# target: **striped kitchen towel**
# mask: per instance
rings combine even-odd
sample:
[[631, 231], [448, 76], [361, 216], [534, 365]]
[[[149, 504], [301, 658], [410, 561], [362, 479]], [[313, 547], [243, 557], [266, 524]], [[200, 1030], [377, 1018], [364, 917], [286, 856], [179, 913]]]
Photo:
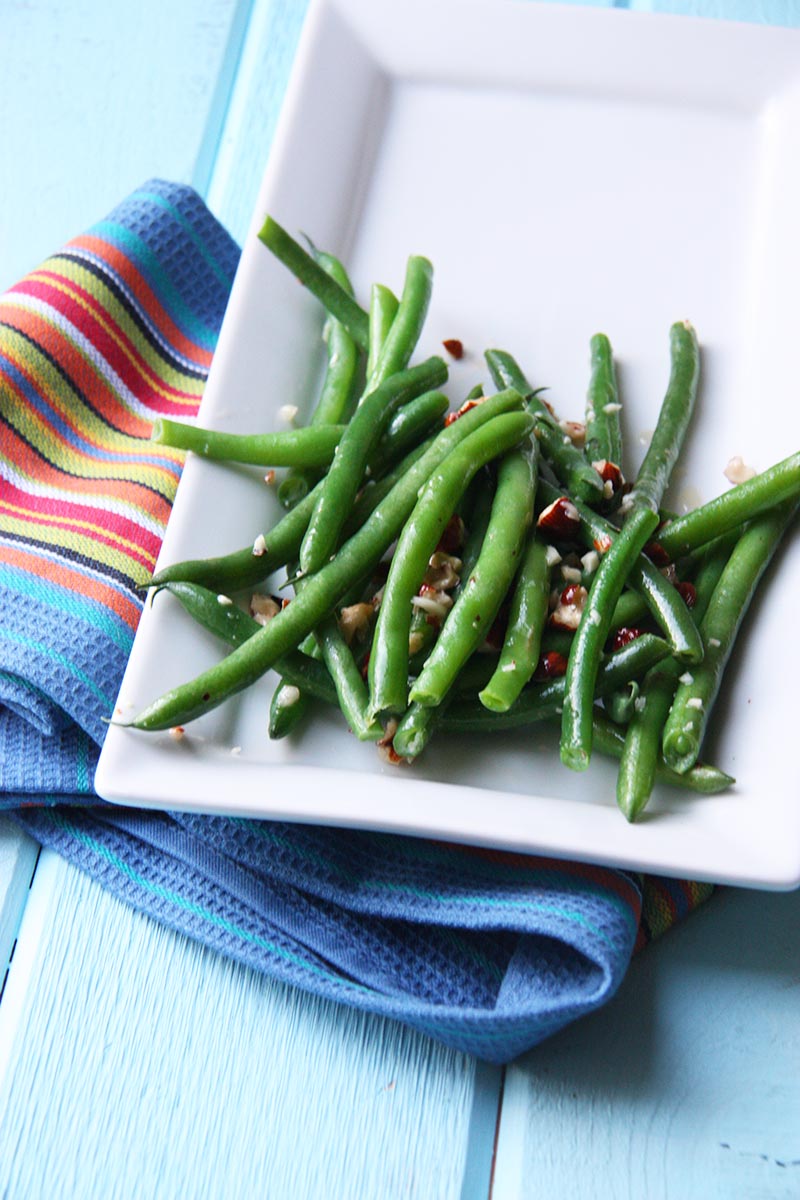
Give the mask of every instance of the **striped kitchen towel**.
[[183, 458], [147, 441], [152, 420], [161, 414], [193, 415], [199, 402], [237, 262], [239, 250], [191, 189], [151, 180], [82, 237], [78, 237], [0, 299], [0, 801], [30, 833], [152, 917], [282, 981], [402, 1021], [456, 1048], [495, 1062], [507, 1061], [612, 996], [624, 975], [632, 952], [696, 906], [712, 889], [607, 869], [374, 833], [195, 815], [140, 813], [103, 804], [93, 792], [93, 776], [106, 719], [111, 715], [142, 605], [137, 588], [154, 567]]

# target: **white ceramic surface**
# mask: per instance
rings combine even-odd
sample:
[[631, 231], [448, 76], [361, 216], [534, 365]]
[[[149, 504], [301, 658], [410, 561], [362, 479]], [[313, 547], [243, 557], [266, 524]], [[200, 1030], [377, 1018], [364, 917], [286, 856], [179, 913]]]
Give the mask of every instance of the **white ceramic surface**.
[[[723, 468], [735, 453], [762, 469], [800, 445], [794, 358], [800, 254], [795, 215], [800, 209], [800, 36], [795, 32], [664, 17], [513, 3], [377, 3], [373, 0], [323, 0], [313, 5], [203, 402], [202, 422], [224, 429], [276, 428], [281, 404], [307, 406], [322, 364], [318, 307], [257, 242], [255, 234], [266, 211], [346, 258], [362, 302], [374, 278], [400, 289], [407, 254], [424, 252], [435, 263], [434, 299], [418, 354], [437, 353], [444, 337], [462, 338], [468, 352], [450, 376], [453, 400], [487, 375], [480, 354], [488, 345], [508, 348], [567, 418], [582, 416], [590, 334], [604, 328], [618, 355], [631, 474], [658, 412], [668, 370], [668, 325], [686, 316], [697, 326], [705, 354], [698, 414], [670, 499], [680, 509], [726, 489]], [[359, 745], [333, 713], [320, 712], [301, 737], [272, 744], [265, 735], [272, 677], [191, 726], [183, 740], [111, 728], [95, 782], [101, 795], [115, 802], [349, 825], [448, 838], [745, 885], [786, 888], [800, 884], [800, 809], [793, 757], [799, 653], [789, 598], [800, 590], [800, 556], [792, 543], [769, 573], [731, 664], [706, 754], [738, 778], [735, 790], [714, 798], [659, 788], [645, 821], [629, 828], [615, 809], [615, 765], [597, 759], [581, 776], [561, 768], [552, 732], [540, 730], [485, 739], [438, 739], [414, 767], [385, 767], [371, 745]], [[185, 470], [159, 562], [222, 552], [247, 544], [278, 509], [258, 473], [190, 459]], [[217, 659], [220, 649], [164, 597], [144, 613], [118, 703], [127, 715]]]

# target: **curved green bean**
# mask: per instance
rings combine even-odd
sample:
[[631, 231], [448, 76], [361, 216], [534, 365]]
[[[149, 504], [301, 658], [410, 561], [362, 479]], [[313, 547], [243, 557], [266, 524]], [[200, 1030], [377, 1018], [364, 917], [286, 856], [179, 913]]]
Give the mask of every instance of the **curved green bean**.
[[[178, 600], [186, 612], [205, 629], [233, 648], [241, 647], [264, 628], [258, 621], [229, 601], [228, 597], [216, 594], [200, 585], [184, 581], [174, 581], [163, 584], [157, 591], [167, 591]], [[333, 704], [337, 704], [337, 694], [333, 683], [323, 664], [300, 650], [291, 649], [274, 663], [274, 667], [283, 677], [286, 682], [312, 696]]]
[[486, 638], [517, 569], [526, 533], [532, 520], [536, 475], [536, 452], [531, 441], [506, 454], [499, 465], [497, 487], [485, 539], [477, 561], [446, 619], [437, 641], [423, 669], [409, 692], [410, 699], [426, 705], [438, 706], [450, 689], [463, 664]]
[[274, 691], [269, 705], [268, 735], [271, 740], [278, 740], [286, 737], [294, 731], [306, 716], [311, 708], [312, 698], [310, 694], [281, 679]]
[[606, 334], [598, 333], [590, 339], [590, 361], [591, 371], [587, 397], [584, 453], [590, 463], [606, 460], [620, 467], [622, 462], [622, 442], [619, 395], [614, 360], [611, 344]]
[[366, 397], [392, 376], [405, 369], [417, 344], [427, 313], [431, 296], [433, 269], [429, 259], [413, 255], [408, 258], [404, 285], [397, 311], [386, 335], [372, 371], [368, 376], [365, 392]]
[[[492, 712], [475, 700], [458, 700], [452, 703], [442, 718], [440, 729], [450, 732], [474, 732], [515, 729], [560, 716], [566, 693], [566, 678], [562, 676], [543, 683], [528, 684], [513, 705], [504, 712]], [[598, 699], [635, 678], [639, 678], [644, 672], [670, 653], [667, 643], [653, 635], [645, 634], [603, 659], [598, 673], [596, 695]]]
[[701, 627], [706, 652], [702, 663], [692, 669], [691, 680], [679, 685], [663, 733], [663, 756], [668, 765], [681, 774], [692, 766], [698, 755], [710, 713], [720, 686], [724, 670], [743, 619], [762, 575], [770, 561], [797, 506], [796, 500], [789, 500], [753, 520], [736, 544], [710, 600]]
[[548, 614], [551, 569], [548, 561], [547, 546], [538, 539], [534, 532], [529, 538], [513, 592], [506, 634], [496, 670], [478, 698], [484, 706], [494, 711], [505, 711], [514, 703], [522, 689], [531, 680], [539, 661], [542, 639]]
[[431, 390], [409, 401], [393, 415], [384, 433], [378, 442], [370, 459], [368, 469], [371, 478], [379, 477], [404, 452], [442, 427], [442, 419], [449, 406], [449, 399], [441, 391]]
[[272, 217], [268, 215], [259, 233], [259, 240], [275, 255], [345, 328], [361, 350], [368, 351], [369, 333], [368, 315], [337, 281], [294, 239]]
[[538, 418], [535, 431], [543, 452], [558, 477], [572, 495], [588, 503], [599, 503], [604, 497], [603, 481], [598, 473], [587, 461], [582, 451], [578, 449], [566, 435], [551, 411], [528, 382], [514, 358], [505, 351], [494, 349], [485, 351], [485, 358], [496, 387], [514, 387], [523, 394], [531, 411]]
[[369, 314], [369, 349], [366, 370], [367, 380], [372, 377], [380, 354], [387, 337], [398, 308], [398, 299], [390, 289], [379, 283], [374, 283], [372, 287]]
[[[641, 692], [627, 728], [616, 788], [617, 804], [628, 821], [635, 821], [646, 806], [656, 781], [661, 751], [662, 734], [681, 674], [686, 671], [686, 664], [673, 656], [660, 663], [647, 674], [642, 682]], [[693, 615], [699, 621], [703, 616], [731, 552], [735, 539], [730, 534], [711, 545], [695, 577], [695, 600]]]
[[157, 417], [153, 425], [151, 439], [154, 443], [192, 452], [203, 458], [269, 467], [301, 466], [306, 467], [326, 467], [332, 460], [345, 428], [341, 425], [312, 426], [261, 434], [236, 434], [213, 430], [163, 417]]
[[718, 536], [735, 529], [757, 515], [785, 501], [800, 496], [800, 452], [796, 452], [785, 459], [743, 483], [734, 486], [728, 491], [684, 515], [672, 518], [658, 533], [656, 540], [670, 558], [676, 559], [709, 542]]
[[419, 489], [449, 451], [478, 427], [500, 414], [520, 408], [522, 401], [518, 393], [509, 389], [485, 400], [441, 432], [428, 449], [376, 508], [361, 528], [319, 572], [309, 578], [301, 594], [244, 645], [226, 657], [223, 661], [184, 684], [171, 689], [144, 708], [130, 724], [139, 729], [156, 730], [183, 724], [209, 711], [259, 678], [284, 654], [310, 632], [335, 605], [348, 588], [371, 571], [394, 540], [413, 509]]
[[699, 374], [699, 352], [695, 332], [687, 322], [673, 324], [670, 333], [671, 372], [655, 429], [636, 480], [622, 529], [602, 558], [590, 589], [568, 662], [560, 751], [562, 763], [574, 770], [585, 770], [589, 763], [592, 741], [592, 716], [595, 682], [603, 647], [608, 636], [613, 609], [633, 568], [660, 521], [659, 506], [673, 465], [679, 453], [694, 408]]
[[[482, 466], [519, 443], [533, 423], [526, 414], [507, 415], [476, 431], [451, 453], [429, 477], [401, 534], [392, 559], [378, 616], [369, 663], [370, 703], [371, 714], [404, 712], [408, 703], [407, 682], [412, 601], [422, 581], [430, 559], [448, 522], [471, 479]], [[436, 651], [435, 647], [422, 672], [424, 676]], [[444, 629], [436, 645], [441, 644]], [[532, 515], [532, 492], [529, 508]]]
[[300, 548], [300, 570], [307, 575], [321, 568], [335, 551], [338, 539], [362, 481], [371, 451], [392, 415], [400, 406], [421, 393], [442, 384], [447, 378], [447, 367], [441, 358], [434, 356], [417, 366], [393, 374], [363, 398], [345, 430], [327, 475], [321, 482], [321, 488]]
[[[344, 423], [349, 418], [352, 395], [358, 367], [359, 355], [355, 343], [343, 325], [333, 317], [328, 317], [322, 335], [327, 348], [327, 364], [319, 397], [308, 422], [311, 426]], [[318, 481], [319, 473], [309, 468], [293, 468], [278, 486], [278, 499], [285, 508], [293, 508]], [[351, 296], [353, 291], [348, 275], [340, 261], [330, 254], [316, 252], [316, 260]]]

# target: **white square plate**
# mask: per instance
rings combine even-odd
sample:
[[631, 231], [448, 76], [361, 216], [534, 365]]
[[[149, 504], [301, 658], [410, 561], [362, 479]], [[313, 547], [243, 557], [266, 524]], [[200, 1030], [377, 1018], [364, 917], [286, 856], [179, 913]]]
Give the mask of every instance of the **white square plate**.
[[[583, 415], [590, 334], [605, 329], [619, 358], [630, 474], [657, 415], [668, 372], [668, 328], [679, 317], [693, 320], [705, 352], [699, 409], [670, 501], [683, 508], [725, 490], [723, 469], [735, 453], [762, 469], [800, 445], [796, 361], [800, 191], [800, 37], [792, 32], [675, 18], [514, 3], [379, 3], [374, 0], [321, 0], [312, 9], [204, 398], [201, 421], [230, 431], [278, 427], [278, 406], [295, 402], [307, 411], [322, 362], [319, 308], [256, 240], [265, 212], [345, 258], [363, 303], [376, 278], [399, 290], [408, 253], [425, 253], [435, 262], [434, 299], [418, 356], [439, 352], [443, 338], [460, 337], [469, 353], [452, 371], [452, 398], [488, 376], [480, 355], [488, 345], [508, 348], [567, 418]], [[184, 740], [111, 728], [96, 777], [99, 794], [119, 803], [357, 826], [487, 844], [705, 879], [778, 888], [800, 884], [800, 808], [793, 756], [800, 657], [790, 597], [800, 595], [800, 554], [789, 544], [766, 579], [730, 666], [705, 753], [739, 780], [731, 793], [706, 798], [660, 788], [643, 822], [629, 828], [614, 806], [615, 765], [597, 759], [582, 776], [561, 768], [549, 729], [485, 739], [438, 739], [414, 767], [385, 767], [371, 745], [358, 744], [334, 713], [320, 713], [298, 738], [270, 744], [265, 727], [273, 677], [191, 726]], [[245, 545], [277, 511], [259, 473], [191, 459], [186, 467], [159, 562], [220, 553]], [[164, 596], [144, 613], [120, 696], [126, 715], [215, 661], [220, 650]]]

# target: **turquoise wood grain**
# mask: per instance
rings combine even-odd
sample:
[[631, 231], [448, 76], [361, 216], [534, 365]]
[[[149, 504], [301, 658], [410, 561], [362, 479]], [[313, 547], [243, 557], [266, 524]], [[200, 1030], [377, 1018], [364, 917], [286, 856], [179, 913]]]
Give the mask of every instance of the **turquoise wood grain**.
[[492, 1200], [644, 1200], [775, 1200], [800, 1196], [800, 1010], [798, 1006], [800, 894], [755, 894], [728, 889], [637, 959], [617, 996], [607, 1008], [546, 1043], [508, 1070]]
[[8, 964], [11, 959], [20, 919], [25, 905], [38, 854], [38, 846], [33, 840], [5, 817], [0, 817], [0, 1003], [3, 995]]
[[133, 4], [103, 4], [95, 0], [40, 0], [24, 4], [6, 0], [0, 6], [0, 109], [3, 113], [3, 165], [0, 171], [0, 290], [4, 289], [75, 234], [100, 217], [146, 178], [160, 174], [186, 183], [192, 179], [226, 52], [237, 0], [173, 0], [167, 4], [146, 0]]
[[272, 982], [155, 925], [46, 852], [42, 859], [20, 936], [20, 970], [9, 977], [7, 1001], [0, 1009], [0, 1063], [11, 1042], [11, 1057], [0, 1088], [0, 1195], [37, 1200], [57, 1196], [94, 1200], [195, 1200], [260, 1200], [266, 1196], [296, 1200], [346, 1200], [350, 1198], [458, 1200], [465, 1168], [474, 1072], [473, 1061], [394, 1024], [322, 1002]]
[[208, 182], [207, 200], [212, 210], [241, 245], [247, 232], [275, 130], [309, 0], [255, 0], [237, 75], [220, 135], [218, 151]]
[[800, 24], [800, 6], [797, 0], [631, 0], [628, 6], [631, 10], [667, 13], [791, 27]]

